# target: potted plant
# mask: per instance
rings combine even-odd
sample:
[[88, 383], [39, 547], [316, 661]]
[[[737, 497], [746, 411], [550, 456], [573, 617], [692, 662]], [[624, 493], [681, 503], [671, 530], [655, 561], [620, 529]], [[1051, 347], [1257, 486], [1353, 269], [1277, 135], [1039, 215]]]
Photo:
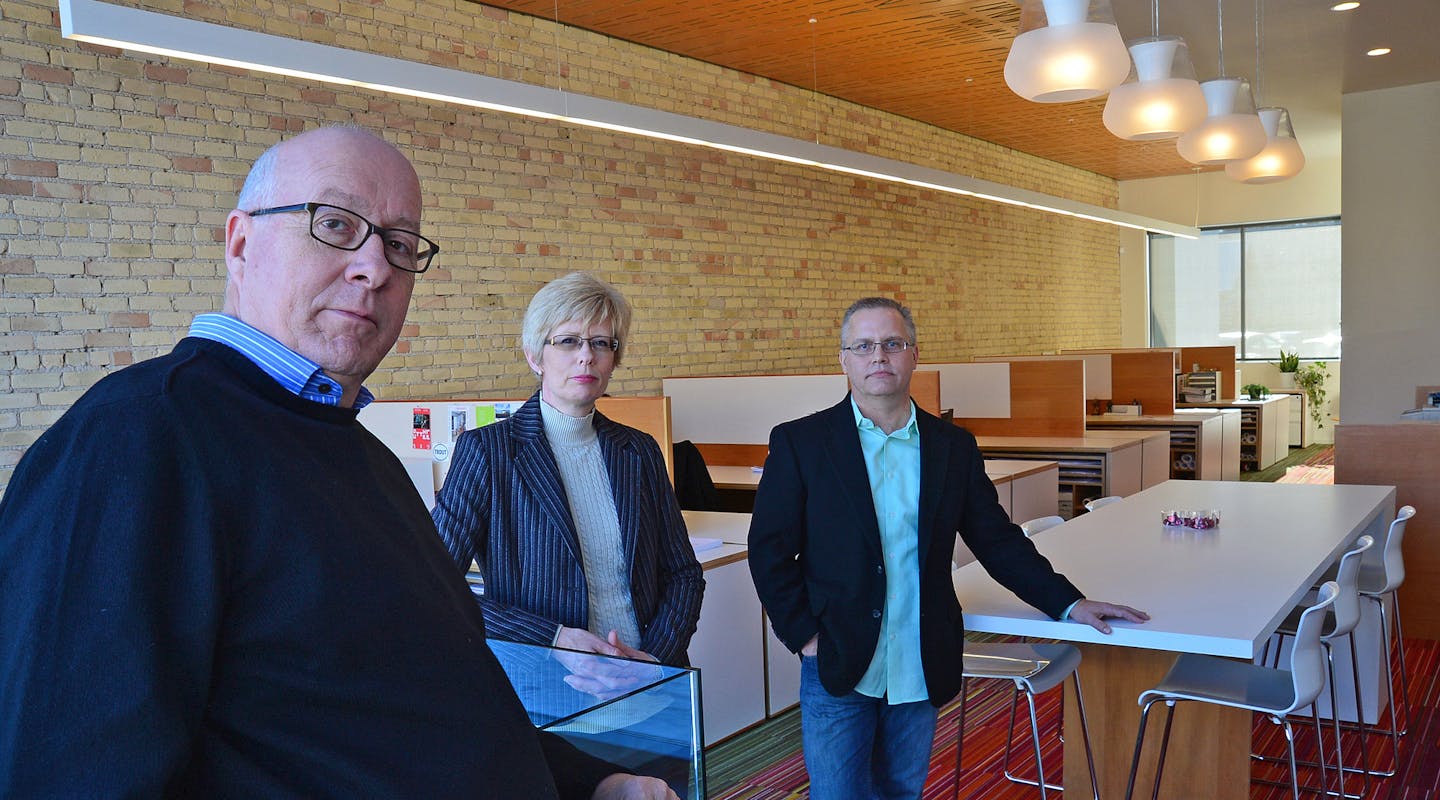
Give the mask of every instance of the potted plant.
[[1262, 400], [1269, 392], [1268, 387], [1260, 384], [1251, 383], [1243, 386], [1241, 391], [1252, 401]]
[[1280, 388], [1296, 388], [1295, 375], [1299, 368], [1299, 358], [1298, 351], [1288, 353], [1281, 348], [1278, 364]]
[[1319, 428], [1323, 428], [1324, 415], [1322, 407], [1327, 397], [1325, 383], [1329, 376], [1325, 362], [1315, 362], [1296, 372], [1295, 377], [1297, 387], [1303, 391], [1309, 406], [1309, 412], [1312, 419]]

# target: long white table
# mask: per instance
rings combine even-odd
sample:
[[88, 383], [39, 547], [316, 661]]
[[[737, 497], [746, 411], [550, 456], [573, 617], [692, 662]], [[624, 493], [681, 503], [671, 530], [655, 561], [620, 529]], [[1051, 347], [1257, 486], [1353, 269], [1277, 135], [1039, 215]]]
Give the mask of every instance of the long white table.
[[[1336, 486], [1172, 480], [1070, 521], [1034, 538], [1039, 549], [1089, 597], [1128, 604], [1150, 612], [1152, 620], [1143, 625], [1118, 622], [1109, 637], [1078, 623], [1052, 621], [996, 584], [977, 562], [955, 571], [954, 581], [968, 630], [1057, 639], [1081, 643], [1084, 656], [1081, 673], [1103, 797], [1123, 796], [1139, 715], [1136, 696], [1159, 681], [1178, 651], [1252, 659], [1276, 627], [1344, 548], [1363, 532], [1381, 538], [1395, 509], [1395, 489], [1388, 486]], [[1177, 716], [1162, 796], [1248, 799], [1250, 717], [1247, 713], [1188, 703]], [[1066, 784], [1077, 798], [1089, 790], [1072, 698], [1066, 697]], [[1208, 531], [1168, 530], [1160, 525], [1161, 510], [1220, 510], [1220, 527]], [[1137, 786], [1149, 787], [1155, 753], [1147, 752]], [[1147, 738], [1149, 748], [1158, 747], [1158, 736]]]

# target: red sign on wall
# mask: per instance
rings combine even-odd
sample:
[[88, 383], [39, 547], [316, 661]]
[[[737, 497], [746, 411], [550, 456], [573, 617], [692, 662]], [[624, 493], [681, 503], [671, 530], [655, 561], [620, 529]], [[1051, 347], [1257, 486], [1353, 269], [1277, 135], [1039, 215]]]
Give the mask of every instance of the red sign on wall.
[[413, 423], [412, 438], [412, 448], [420, 450], [431, 450], [431, 413], [429, 408], [419, 407], [414, 407], [412, 414]]

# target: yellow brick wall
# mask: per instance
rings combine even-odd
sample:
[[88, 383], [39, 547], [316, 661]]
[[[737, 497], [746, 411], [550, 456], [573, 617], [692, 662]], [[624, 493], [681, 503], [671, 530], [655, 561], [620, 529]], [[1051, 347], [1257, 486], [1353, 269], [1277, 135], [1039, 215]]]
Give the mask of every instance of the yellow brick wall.
[[[853, 298], [876, 293], [898, 297], [917, 313], [922, 361], [962, 360], [975, 355], [1119, 344], [1118, 234], [1108, 226], [678, 144], [73, 43], [61, 38], [54, 0], [0, 1], [0, 487], [27, 446], [89, 386], [109, 371], [169, 350], [196, 313], [219, 309], [222, 290], [221, 227], [251, 160], [285, 133], [349, 120], [377, 129], [413, 158], [426, 198], [424, 229], [443, 249], [435, 267], [419, 280], [403, 338], [369, 383], [382, 396], [526, 395], [534, 386], [516, 348], [519, 320], [529, 296], [544, 282], [571, 269], [588, 269], [619, 285], [637, 306], [631, 345], [611, 387], [618, 394], [657, 393], [662, 376], [835, 370], [838, 316]], [[1117, 186], [1108, 179], [785, 85], [460, 0], [284, 3], [127, 0], [127, 4], [614, 99], [831, 144], [1108, 206], [1116, 203]]]

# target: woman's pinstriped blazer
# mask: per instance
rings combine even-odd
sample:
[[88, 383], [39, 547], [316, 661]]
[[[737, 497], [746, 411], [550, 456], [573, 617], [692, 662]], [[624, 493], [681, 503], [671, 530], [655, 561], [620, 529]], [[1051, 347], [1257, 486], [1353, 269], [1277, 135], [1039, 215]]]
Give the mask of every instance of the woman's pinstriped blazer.
[[[545, 438], [538, 392], [508, 419], [463, 433], [458, 439], [450, 467], [432, 514], [449, 552], [463, 571], [475, 560], [485, 580], [485, 593], [480, 602], [488, 634], [496, 638], [549, 645], [560, 626], [588, 628], [588, 603], [579, 542], [556, 461]], [[666, 664], [687, 665], [686, 651], [700, 613], [704, 583], [657, 441], [647, 434], [609, 420], [596, 411], [593, 422], [615, 499], [621, 535], [630, 570], [631, 596], [641, 637], [638, 647]]]

